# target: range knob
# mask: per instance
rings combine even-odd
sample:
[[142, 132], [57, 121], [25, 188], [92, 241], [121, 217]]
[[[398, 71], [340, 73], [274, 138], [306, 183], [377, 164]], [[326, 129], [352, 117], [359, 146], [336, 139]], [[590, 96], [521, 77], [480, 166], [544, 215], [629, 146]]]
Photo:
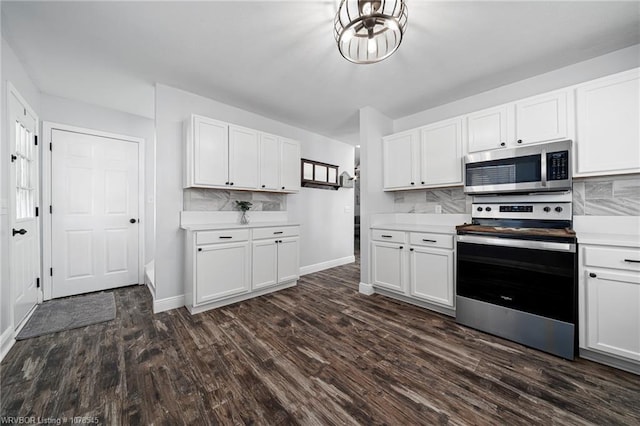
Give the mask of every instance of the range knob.
[[546, 212], [550, 212], [551, 210], [551, 208], [547, 206], [542, 209]]
[[490, 212], [492, 210], [491, 207], [486, 207], [485, 211], [486, 210], [488, 212]]
[[481, 207], [477, 207], [477, 211], [479, 212], [483, 211], [483, 208]]
[[559, 206], [558, 205], [555, 209], [555, 211], [559, 213], [563, 211], [563, 208]]

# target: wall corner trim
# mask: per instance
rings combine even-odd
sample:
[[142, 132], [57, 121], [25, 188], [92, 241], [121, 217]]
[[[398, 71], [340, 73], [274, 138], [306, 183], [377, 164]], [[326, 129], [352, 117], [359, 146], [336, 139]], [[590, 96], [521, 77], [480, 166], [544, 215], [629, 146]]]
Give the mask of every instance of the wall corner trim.
[[373, 295], [375, 292], [374, 287], [370, 284], [368, 284], [361, 282], [359, 284], [359, 293], [366, 295]]
[[12, 348], [16, 341], [15, 338], [15, 333], [12, 327], [8, 327], [0, 336], [0, 361], [2, 361], [9, 351]]
[[300, 270], [300, 274], [301, 276], [321, 271], [327, 269], [348, 264], [355, 262], [355, 255], [350, 255], [352, 256], [348, 256], [310, 265], [301, 267]]
[[154, 314], [183, 307], [185, 304], [185, 299], [184, 295], [180, 295], [176, 296], [162, 299], [154, 300], [153, 305], [153, 310]]

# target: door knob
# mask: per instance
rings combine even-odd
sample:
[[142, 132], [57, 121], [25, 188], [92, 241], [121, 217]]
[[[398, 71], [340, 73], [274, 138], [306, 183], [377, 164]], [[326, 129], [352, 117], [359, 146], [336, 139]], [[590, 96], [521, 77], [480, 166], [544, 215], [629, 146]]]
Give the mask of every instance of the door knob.
[[27, 233], [27, 230], [25, 229], [16, 230], [14, 227], [12, 230], [12, 235], [15, 236], [17, 234], [23, 235]]
[[128, 221], [133, 224], [137, 222], [138, 221], [134, 218], [132, 218]]

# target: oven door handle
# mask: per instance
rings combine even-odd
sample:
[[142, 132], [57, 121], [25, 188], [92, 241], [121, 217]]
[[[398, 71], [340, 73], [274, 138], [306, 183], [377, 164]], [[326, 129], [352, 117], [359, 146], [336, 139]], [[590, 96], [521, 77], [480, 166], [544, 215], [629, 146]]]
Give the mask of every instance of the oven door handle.
[[531, 249], [576, 253], [576, 244], [572, 243], [564, 243], [541, 241], [502, 238], [468, 235], [457, 235], [457, 242], [509, 247]]

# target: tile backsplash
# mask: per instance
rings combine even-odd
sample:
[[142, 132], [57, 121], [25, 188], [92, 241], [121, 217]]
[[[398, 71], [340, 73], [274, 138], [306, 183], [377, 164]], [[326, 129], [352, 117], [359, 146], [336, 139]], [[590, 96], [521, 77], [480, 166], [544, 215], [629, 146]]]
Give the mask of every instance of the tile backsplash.
[[[640, 174], [628, 175], [582, 178], [573, 179], [573, 203], [574, 215], [605, 216], [640, 216]], [[440, 205], [443, 214], [471, 213], [471, 207], [472, 197], [465, 195], [462, 187], [454, 187], [425, 190], [396, 191], [394, 198], [394, 213], [436, 213], [436, 207]]]
[[264, 192], [234, 191], [210, 189], [198, 188], [188, 188], [183, 191], [183, 209], [187, 211], [232, 211], [237, 210], [235, 207], [235, 201], [249, 201], [253, 204], [250, 211], [286, 211], [286, 194], [281, 194]]
[[394, 213], [436, 213], [437, 206], [441, 206], [442, 214], [452, 214], [469, 213], [471, 210], [471, 197], [467, 197], [464, 193], [462, 187], [455, 187], [451, 188], [442, 188], [426, 190], [413, 190], [396, 192], [394, 200]]
[[612, 176], [574, 179], [573, 186], [573, 203], [574, 215], [600, 216], [640, 216], [640, 174], [630, 175]]

